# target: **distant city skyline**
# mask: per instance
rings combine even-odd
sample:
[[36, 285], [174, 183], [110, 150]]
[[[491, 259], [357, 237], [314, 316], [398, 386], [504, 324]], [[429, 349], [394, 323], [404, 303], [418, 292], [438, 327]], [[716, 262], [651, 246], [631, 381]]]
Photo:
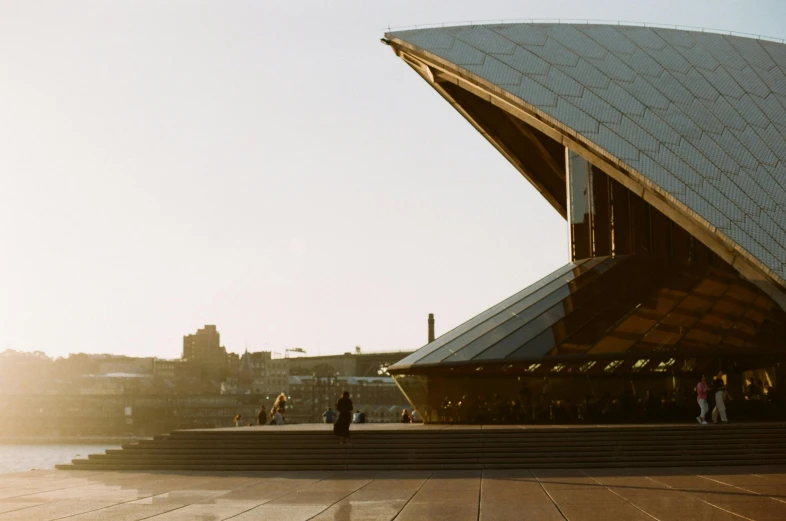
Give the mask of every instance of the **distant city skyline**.
[[116, 3], [6, 1], [0, 5], [0, 61], [3, 65], [0, 109], [0, 350], [42, 351], [54, 357], [80, 352], [180, 358], [184, 337], [207, 324], [216, 324], [228, 351], [282, 351], [290, 347], [302, 347], [311, 355], [343, 353], [359, 345], [369, 351], [408, 351], [427, 343], [427, 314], [435, 313], [437, 337], [568, 262], [566, 223], [514, 168], [379, 41], [387, 27], [475, 20], [588, 18], [696, 26], [785, 38], [786, 2], [674, 1], [588, 3], [568, 0], [537, 4], [498, 0], [485, 2], [301, 2], [296, 4], [135, 2]]

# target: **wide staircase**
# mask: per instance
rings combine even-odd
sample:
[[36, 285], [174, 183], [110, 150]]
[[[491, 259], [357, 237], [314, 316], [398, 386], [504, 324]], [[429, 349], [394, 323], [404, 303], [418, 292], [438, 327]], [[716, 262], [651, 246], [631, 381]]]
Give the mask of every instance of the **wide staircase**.
[[341, 470], [559, 468], [741, 465], [786, 464], [786, 424], [780, 423], [729, 425], [671, 425], [544, 427], [531, 428], [503, 427], [464, 428], [415, 425], [395, 426], [353, 426], [351, 445], [341, 446], [326, 426], [307, 428], [300, 426], [177, 431], [137, 442], [56, 467], [71, 470], [180, 470], [215, 471], [299, 470]]

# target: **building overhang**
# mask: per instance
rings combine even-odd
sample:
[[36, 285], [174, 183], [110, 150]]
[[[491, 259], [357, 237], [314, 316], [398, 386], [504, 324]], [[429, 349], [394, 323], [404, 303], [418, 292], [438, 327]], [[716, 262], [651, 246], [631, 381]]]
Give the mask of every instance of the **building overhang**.
[[567, 195], [565, 187], [565, 149], [572, 151], [638, 196], [676, 223], [759, 288], [786, 311], [786, 280], [721, 230], [646, 176], [581, 134], [519, 97], [466, 69], [391, 34], [386, 34], [383, 41], [466, 119], [530, 182], [563, 217], [567, 216]]

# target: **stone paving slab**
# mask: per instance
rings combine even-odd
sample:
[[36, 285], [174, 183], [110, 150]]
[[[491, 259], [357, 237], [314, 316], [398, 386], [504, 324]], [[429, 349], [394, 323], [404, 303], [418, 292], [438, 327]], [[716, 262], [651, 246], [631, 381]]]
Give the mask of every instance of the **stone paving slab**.
[[188, 520], [365, 521], [449, 520], [488, 521], [526, 520], [549, 521], [637, 520], [676, 521], [786, 521], [786, 466], [753, 467], [543, 470], [270, 472], [142, 472], [36, 471], [0, 475], [0, 521], [14, 520], [37, 521], [72, 520], [169, 521]]

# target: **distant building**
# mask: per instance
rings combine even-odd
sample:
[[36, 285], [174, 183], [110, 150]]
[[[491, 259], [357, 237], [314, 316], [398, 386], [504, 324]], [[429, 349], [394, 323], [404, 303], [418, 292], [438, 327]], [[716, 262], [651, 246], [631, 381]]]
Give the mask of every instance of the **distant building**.
[[175, 368], [179, 361], [173, 360], [167, 360], [155, 358], [153, 360], [153, 375], [158, 378], [171, 379], [175, 378]]
[[217, 330], [215, 325], [205, 325], [205, 327], [198, 330], [195, 334], [183, 336], [183, 353], [182, 358], [184, 361], [193, 363], [201, 367], [209, 375], [216, 375], [223, 374], [227, 369], [228, 360], [226, 348], [220, 345], [220, 335]]
[[289, 358], [289, 375], [311, 375], [315, 373], [319, 376], [326, 376], [338, 374], [340, 376], [352, 376], [371, 377], [385, 374], [386, 368], [409, 355], [413, 352], [411, 351], [364, 353], [357, 350], [353, 352], [346, 352], [345, 354]]
[[276, 395], [282, 392], [287, 393], [289, 385], [289, 359], [273, 359], [270, 351], [250, 352], [246, 351], [239, 359], [236, 371], [231, 371], [222, 389], [225, 394], [233, 393], [267, 395]]
[[264, 378], [265, 378], [265, 385], [270, 392], [277, 394], [282, 392], [289, 393], [289, 359], [271, 359], [268, 364]]
[[125, 356], [105, 355], [95, 355], [93, 358], [98, 360], [98, 374], [119, 373], [152, 374], [154, 369], [154, 358], [137, 358]]

